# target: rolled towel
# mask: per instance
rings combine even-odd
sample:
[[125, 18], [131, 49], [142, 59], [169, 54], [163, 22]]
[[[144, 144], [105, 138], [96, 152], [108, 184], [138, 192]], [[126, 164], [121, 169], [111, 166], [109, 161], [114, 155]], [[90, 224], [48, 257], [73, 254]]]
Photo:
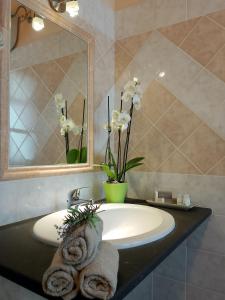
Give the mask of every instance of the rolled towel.
[[116, 290], [117, 282], [117, 276], [119, 264], [119, 256], [118, 252], [110, 243], [106, 242], [101, 242], [99, 246], [99, 250], [96, 257], [92, 263], [82, 270], [80, 274], [80, 288], [82, 295], [90, 299], [98, 298], [99, 299], [111, 299], [114, 295]]
[[42, 286], [45, 293], [51, 296], [56, 297], [61, 297], [65, 300], [70, 300], [76, 297], [79, 290], [79, 277], [78, 273], [75, 268], [69, 265], [65, 265], [60, 254], [58, 250], [57, 250], [49, 267], [45, 272], [42, 279]]
[[63, 240], [60, 247], [60, 251], [64, 261], [64, 263], [72, 265], [79, 271], [92, 262], [96, 255], [99, 244], [102, 239], [103, 223], [100, 218], [95, 222], [95, 226], [88, 223], [82, 225], [78, 227]]

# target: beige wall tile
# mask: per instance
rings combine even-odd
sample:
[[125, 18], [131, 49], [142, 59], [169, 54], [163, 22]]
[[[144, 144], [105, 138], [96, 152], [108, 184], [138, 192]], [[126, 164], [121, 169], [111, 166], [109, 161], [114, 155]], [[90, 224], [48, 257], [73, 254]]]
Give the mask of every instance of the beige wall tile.
[[201, 122], [199, 118], [191, 111], [187, 108], [181, 103], [177, 101], [166, 113], [160, 120], [157, 124], [157, 127], [177, 146], [178, 146], [199, 126]]
[[45, 145], [42, 151], [47, 157], [50, 164], [55, 164], [57, 160], [58, 160], [61, 155], [64, 150], [65, 152], [65, 147], [57, 137], [55, 134], [53, 134], [49, 137], [48, 141]]
[[194, 133], [191, 137], [187, 139], [185, 143], [181, 146], [181, 150], [184, 154], [188, 156], [191, 161], [195, 164], [205, 173], [211, 168], [224, 156], [225, 152], [225, 141], [218, 136], [210, 128], [205, 125], [201, 125]]
[[117, 81], [121, 75], [124, 71], [125, 69], [131, 61], [132, 60], [132, 56], [125, 50], [121, 47], [119, 43], [117, 42], [115, 45], [115, 82], [117, 82]]
[[225, 86], [224, 82], [218, 79], [209, 72], [205, 70], [202, 70], [198, 77], [195, 79], [190, 87], [186, 92], [183, 97], [179, 98], [184, 104], [188, 107], [205, 123], [224, 139], [225, 137], [225, 128], [224, 123], [225, 105], [224, 98], [225, 92]]
[[94, 104], [95, 108], [102, 102], [107, 95], [110, 89], [113, 87], [114, 83], [114, 47], [110, 47], [112, 48], [107, 52], [107, 54], [100, 58], [95, 64], [94, 85]]
[[170, 105], [176, 101], [176, 97], [172, 94], [159, 82], [155, 80], [150, 83], [148, 87], [145, 91], [142, 98], [142, 105], [141, 109], [146, 116], [147, 117], [153, 122], [157, 122], [160, 117], [165, 113], [170, 106]]
[[180, 44], [190, 32], [200, 19], [201, 18], [195, 18], [193, 19], [175, 24], [170, 26], [159, 29], [160, 33], [162, 34], [172, 42], [179, 46]]
[[176, 152], [171, 155], [158, 169], [157, 171], [160, 172], [168, 173], [187, 174], [201, 174], [199, 170], [179, 152], [176, 151]]
[[225, 176], [225, 159], [222, 159], [224, 160], [218, 162], [214, 167], [207, 172], [207, 174], [213, 175], [224, 176]]
[[136, 55], [136, 54], [140, 49], [143, 45], [148, 37], [150, 36], [151, 32], [152, 31], [145, 33], [133, 36], [123, 39], [118, 40], [119, 44], [129, 52], [132, 57]]
[[225, 82], [225, 47], [223, 47], [216, 55], [211, 62], [207, 65], [207, 69], [214, 74], [219, 78]]
[[225, 28], [225, 10], [221, 10], [223, 11], [218, 11], [214, 13], [208, 15], [209, 17], [219, 24]]
[[50, 61], [50, 62], [45, 63], [43, 64], [35, 65], [32, 67], [34, 70], [45, 83], [51, 92], [55, 92], [55, 91], [59, 85], [65, 75], [63, 72], [56, 63]]
[[213, 22], [206, 17], [203, 17], [194, 29], [181, 45], [181, 48], [203, 65], [206, 65], [219, 49], [224, 45], [225, 41], [225, 31], [218, 26]]
[[140, 111], [134, 111], [133, 116], [132, 126], [131, 130], [130, 143], [130, 147], [133, 148], [139, 144], [142, 138], [147, 132], [151, 127], [152, 124], [150, 120], [144, 115], [143, 110], [143, 109]]
[[138, 156], [144, 156], [148, 166], [153, 170], [156, 170], [163, 161], [165, 161], [174, 150], [173, 146], [165, 137], [161, 135], [159, 131], [153, 127], [152, 127], [144, 137], [140, 140], [139, 144], [135, 149], [135, 150], [138, 154]]
[[225, 4], [223, 0], [212, 0], [214, 1], [208, 0], [187, 0], [187, 9], [188, 7], [187, 14], [188, 18], [192, 18], [198, 16], [203, 16], [212, 12], [218, 11], [222, 9], [225, 9]]

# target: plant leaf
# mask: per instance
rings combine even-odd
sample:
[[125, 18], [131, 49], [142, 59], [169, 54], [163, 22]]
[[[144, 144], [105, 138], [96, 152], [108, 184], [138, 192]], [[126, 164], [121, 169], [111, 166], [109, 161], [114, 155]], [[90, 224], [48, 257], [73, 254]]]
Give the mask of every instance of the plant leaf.
[[145, 157], [138, 157], [134, 158], [130, 160], [126, 163], [126, 166], [125, 170], [128, 171], [126, 170], [130, 169], [130, 167], [137, 163], [141, 162], [144, 158]]
[[79, 150], [77, 149], [72, 149], [67, 153], [66, 157], [67, 161], [68, 164], [72, 164], [76, 163], [79, 156]]
[[110, 168], [107, 164], [102, 164], [101, 167], [106, 174], [110, 179], [115, 180], [116, 179], [116, 175]]
[[86, 163], [87, 161], [87, 147], [83, 147], [81, 150], [81, 158], [80, 163]]
[[142, 165], [144, 163], [139, 163], [145, 158], [143, 157], [137, 157], [135, 158], [134, 158], [128, 161], [126, 164], [125, 170], [123, 170], [119, 173], [118, 177], [118, 181], [120, 181], [124, 173], [125, 173], [129, 170], [138, 166]]
[[110, 149], [110, 156], [112, 160], [114, 172], [116, 176], [116, 179], [118, 179], [118, 171], [116, 162], [114, 157]]
[[138, 166], [143, 165], [143, 163], [137, 163], [132, 165], [128, 168], [126, 168], [126, 172], [127, 171]]

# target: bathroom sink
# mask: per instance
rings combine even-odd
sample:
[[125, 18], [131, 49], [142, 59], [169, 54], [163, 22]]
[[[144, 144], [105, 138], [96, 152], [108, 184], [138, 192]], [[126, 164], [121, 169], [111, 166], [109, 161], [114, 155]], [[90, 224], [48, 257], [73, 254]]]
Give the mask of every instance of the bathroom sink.
[[[110, 242], [118, 249], [131, 248], [155, 241], [164, 237], [170, 233], [175, 228], [175, 222], [173, 216], [162, 210], [144, 205], [124, 204], [103, 204], [99, 210], [99, 216], [103, 221], [104, 226], [103, 235], [103, 240], [106, 240]], [[34, 236], [41, 241], [47, 244], [58, 246], [59, 242], [57, 232], [54, 225], [62, 225], [64, 217], [68, 214], [67, 210], [63, 210], [44, 217], [37, 221], [34, 226], [33, 229]]]

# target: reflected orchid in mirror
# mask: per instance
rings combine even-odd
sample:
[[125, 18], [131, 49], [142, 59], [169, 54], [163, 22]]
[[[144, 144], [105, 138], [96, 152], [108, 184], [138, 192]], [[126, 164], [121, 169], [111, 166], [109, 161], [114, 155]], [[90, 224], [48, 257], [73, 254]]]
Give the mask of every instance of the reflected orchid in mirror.
[[[65, 141], [66, 155], [67, 163], [71, 164], [78, 163], [86, 163], [87, 161], [87, 147], [83, 145], [83, 141], [84, 133], [86, 130], [86, 126], [84, 122], [85, 112], [85, 100], [84, 98], [83, 107], [83, 116], [82, 125], [80, 126], [76, 124], [75, 123], [72, 119], [68, 117], [68, 113], [67, 102], [61, 93], [58, 94], [56, 94], [54, 98], [58, 117], [60, 126], [60, 133], [63, 137], [64, 135]], [[73, 132], [75, 136], [80, 135], [78, 146], [77, 148], [70, 149], [70, 145], [69, 134], [71, 132]]]

